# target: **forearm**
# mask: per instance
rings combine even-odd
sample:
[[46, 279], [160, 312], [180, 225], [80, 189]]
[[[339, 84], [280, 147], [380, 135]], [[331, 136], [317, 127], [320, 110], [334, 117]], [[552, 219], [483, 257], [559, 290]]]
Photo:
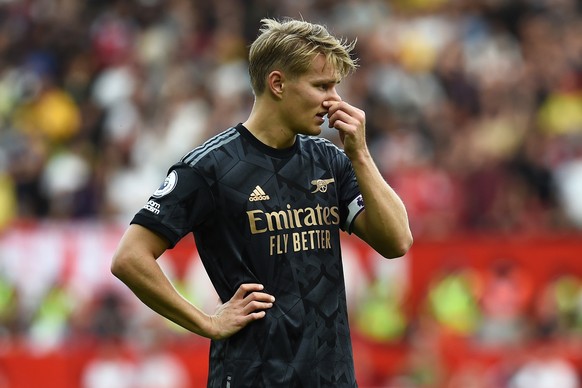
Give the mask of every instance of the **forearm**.
[[124, 235], [112, 260], [111, 269], [112, 273], [127, 285], [142, 302], [159, 314], [190, 331], [205, 337], [217, 340], [227, 338], [255, 320], [262, 319], [266, 314], [265, 310], [270, 309], [275, 301], [272, 295], [262, 292], [264, 285], [253, 283], [241, 284], [230, 299], [219, 305], [213, 315], [209, 315], [194, 306], [177, 292], [156, 261], [168, 247], [168, 242], [151, 231], [139, 225], [130, 226]]
[[111, 269], [113, 274], [129, 287], [140, 300], [154, 311], [188, 330], [199, 335], [209, 338], [213, 337], [211, 320], [209, 316], [192, 304], [178, 293], [158, 264], [155, 257], [149, 253], [133, 250], [131, 244], [127, 244], [114, 255]]
[[402, 200], [383, 178], [367, 149], [359, 153], [357, 157], [352, 157], [352, 163], [365, 205], [365, 213], [356, 219], [356, 234], [365, 240], [377, 251], [385, 257], [399, 257], [405, 254], [412, 244], [412, 234], [410, 230], [407, 212]]

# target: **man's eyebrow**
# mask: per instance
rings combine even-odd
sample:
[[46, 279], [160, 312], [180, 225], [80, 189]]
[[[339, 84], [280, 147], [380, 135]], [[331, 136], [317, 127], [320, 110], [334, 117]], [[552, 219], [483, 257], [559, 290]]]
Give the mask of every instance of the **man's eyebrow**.
[[339, 84], [341, 81], [342, 80], [338, 78], [334, 78], [332, 79], [319, 79], [315, 80], [316, 83], [327, 84]]

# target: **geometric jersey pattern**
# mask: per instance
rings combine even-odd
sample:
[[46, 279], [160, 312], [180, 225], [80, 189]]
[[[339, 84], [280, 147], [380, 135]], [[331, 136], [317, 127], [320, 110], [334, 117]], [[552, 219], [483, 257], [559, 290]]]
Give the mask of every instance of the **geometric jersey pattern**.
[[215, 136], [187, 154], [168, 171], [169, 177], [156, 193], [164, 194], [151, 197], [147, 205], [136, 214], [132, 222], [145, 226], [167, 239], [172, 246], [192, 231], [203, 264], [221, 300], [228, 301], [242, 283], [254, 282], [263, 284], [266, 292], [275, 295], [276, 302], [263, 319], [253, 322], [231, 338], [211, 342], [208, 387], [356, 387], [348, 319], [339, 234], [342, 229], [351, 233], [351, 222], [364, 207], [351, 163], [344, 152], [326, 139], [299, 135], [293, 146], [284, 150], [270, 148], [259, 141], [240, 124]]

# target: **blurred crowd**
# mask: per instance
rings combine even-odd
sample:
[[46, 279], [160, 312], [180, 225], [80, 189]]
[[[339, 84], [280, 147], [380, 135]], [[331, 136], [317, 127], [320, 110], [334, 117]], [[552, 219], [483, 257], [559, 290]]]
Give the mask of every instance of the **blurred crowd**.
[[[578, 265], [581, 243], [572, 244], [572, 249], [547, 249], [547, 241], [535, 245], [525, 242], [502, 254], [496, 249], [486, 249], [487, 242], [472, 242], [472, 249], [459, 249], [457, 245], [467, 244], [466, 240], [451, 240], [444, 246], [436, 242], [423, 252], [416, 251], [404, 259], [385, 261], [371, 249], [361, 250], [357, 238], [342, 241], [351, 332], [358, 382], [364, 388], [577, 388], [582, 386], [582, 266]], [[190, 333], [153, 312], [110, 275], [106, 258], [111, 256], [118, 234], [110, 234], [109, 241], [99, 237], [99, 226], [76, 232], [53, 225], [36, 228], [26, 227], [0, 242], [0, 388], [40, 385], [14, 375], [29, 361], [37, 362], [40, 377], [56, 364], [67, 370], [66, 380], [46, 387], [78, 386], [85, 388], [184, 388], [205, 386], [209, 340]], [[212, 313], [219, 301], [192, 243], [170, 251], [158, 260], [181, 294], [205, 312]], [[532, 265], [532, 261], [552, 260], [558, 264]], [[555, 255], [531, 253], [538, 250], [554, 251]], [[68, 254], [68, 260], [55, 261]]]
[[362, 297], [355, 301], [352, 313], [356, 335], [386, 346], [406, 345], [397, 351], [406, 354], [384, 378], [373, 375], [364, 377], [364, 382], [374, 387], [399, 388], [437, 387], [458, 388], [573, 388], [581, 386], [582, 337], [582, 277], [559, 270], [545, 282], [536, 282], [530, 269], [512, 259], [494, 259], [487, 267], [478, 269], [466, 263], [468, 258], [457, 258], [446, 263], [432, 275], [415, 311], [411, 315], [410, 302], [406, 297], [410, 290], [400, 271], [377, 268], [375, 281], [371, 282]]
[[[205, 1], [173, 0], [4, 0], [0, 2], [0, 226], [17, 219], [104, 219], [126, 223], [162, 180], [169, 166], [201, 141], [247, 118], [253, 99], [246, 68], [247, 45], [256, 37], [261, 17], [296, 17], [325, 24], [333, 33], [348, 40], [356, 39], [360, 69], [339, 86], [344, 99], [366, 111], [369, 144], [382, 172], [407, 203], [415, 236], [440, 236], [461, 231], [537, 232], [550, 230], [570, 231], [582, 228], [582, 110], [582, 9], [576, 0], [367, 0]], [[335, 133], [328, 128], [323, 135], [339, 143]]]

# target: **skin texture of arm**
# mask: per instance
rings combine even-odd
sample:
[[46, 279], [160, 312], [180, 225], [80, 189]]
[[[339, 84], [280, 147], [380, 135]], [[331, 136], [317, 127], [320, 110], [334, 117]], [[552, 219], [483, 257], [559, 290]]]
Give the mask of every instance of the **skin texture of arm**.
[[275, 298], [268, 294], [260, 292], [264, 287], [259, 284], [242, 284], [230, 300], [220, 305], [213, 315], [206, 314], [191, 303], [178, 293], [160, 267], [157, 260], [168, 247], [167, 241], [144, 227], [137, 225], [130, 225], [121, 240], [112, 261], [111, 268], [112, 273], [128, 286], [142, 302], [161, 315], [190, 331], [202, 336], [213, 339], [223, 339], [232, 335], [253, 321], [265, 317], [265, 311], [257, 311], [271, 308]]
[[351, 160], [366, 208], [354, 221], [354, 233], [369, 244], [373, 248], [384, 257], [389, 258], [401, 257], [406, 253], [412, 244], [413, 240], [409, 225], [407, 213], [403, 202], [392, 188], [386, 183], [370, 155], [365, 138], [365, 112], [343, 101], [339, 102], [326, 101], [323, 106], [328, 108], [329, 125], [339, 131], [345, 153]]

